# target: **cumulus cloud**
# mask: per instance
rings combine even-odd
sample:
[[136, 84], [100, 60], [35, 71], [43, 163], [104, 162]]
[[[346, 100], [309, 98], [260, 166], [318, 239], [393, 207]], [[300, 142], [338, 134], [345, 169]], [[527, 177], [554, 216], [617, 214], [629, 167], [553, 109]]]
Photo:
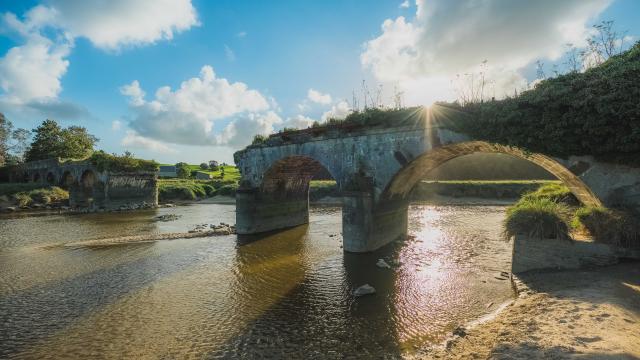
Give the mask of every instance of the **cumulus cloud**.
[[96, 47], [113, 50], [125, 46], [130, 46], [150, 44], [162, 40], [172, 39], [175, 34], [198, 25], [197, 14], [190, 0], [85, 0], [81, 1], [69, 0], [48, 0], [45, 5], [47, 10], [40, 10], [43, 15], [39, 17], [39, 26], [47, 25], [59, 28], [75, 37], [84, 37], [90, 40]]
[[495, 85], [496, 96], [514, 92], [512, 85], [522, 83], [521, 69], [539, 58], [559, 59], [566, 43], [583, 44], [589, 30], [586, 24], [605, 9], [612, 0], [568, 0], [564, 1], [546, 0], [535, 1], [521, 0], [489, 0], [480, 2], [471, 0], [452, 1], [438, 0], [416, 0], [417, 9], [415, 17], [409, 20], [401, 16], [383, 21], [381, 35], [367, 42], [361, 57], [361, 64], [370, 70], [379, 81], [390, 83], [399, 83], [404, 90], [425, 89], [442, 84], [442, 77], [452, 79], [455, 75], [473, 71], [482, 61], [487, 60]]
[[138, 135], [135, 131], [127, 130], [125, 137], [121, 141], [121, 145], [127, 148], [138, 149], [145, 149], [154, 151], [162, 153], [172, 153], [176, 151], [165, 144], [165, 143], [148, 138]]
[[332, 101], [330, 94], [324, 94], [318, 91], [311, 88], [310, 87], [307, 94], [307, 98], [311, 101], [315, 103], [326, 105], [330, 104]]
[[[68, 58], [76, 37], [86, 37], [96, 46], [103, 49], [116, 50], [123, 46], [150, 44], [163, 39], [171, 39], [175, 34], [198, 24], [196, 12], [189, 0], [113, 0], [109, 1], [95, 0], [74, 1], [68, 0], [45, 0], [44, 4], [35, 6], [24, 13], [21, 18], [12, 13], [4, 13], [1, 18], [3, 31], [14, 33], [24, 40], [23, 44], [11, 48], [0, 60], [0, 103], [5, 107], [17, 112], [36, 113], [53, 117], [59, 116], [68, 119], [72, 119], [90, 115], [84, 107], [57, 99], [62, 90], [61, 80], [70, 65]], [[140, 101], [133, 97], [131, 101]]]
[[289, 128], [304, 129], [310, 127], [314, 122], [315, 121], [311, 118], [303, 115], [299, 115], [292, 117], [288, 118], [282, 123], [282, 127], [285, 128]]
[[324, 122], [331, 118], [340, 119], [344, 119], [348, 114], [352, 112], [349, 105], [346, 101], [339, 101], [337, 104], [333, 105], [331, 109], [324, 113], [320, 119]]
[[406, 0], [402, 2], [399, 6], [401, 8], [408, 8], [410, 7], [410, 3], [409, 0]]
[[[231, 83], [226, 79], [217, 77], [212, 67], [207, 65], [202, 67], [199, 76], [183, 81], [178, 89], [173, 90], [168, 86], [157, 88], [154, 99], [147, 101], [144, 97], [144, 92], [137, 81], [121, 87], [121, 93], [129, 97], [132, 111], [136, 114], [129, 125], [138, 135], [152, 139], [176, 144], [199, 145], [225, 145], [240, 147], [248, 144], [255, 133], [265, 134], [272, 132], [275, 125], [283, 121], [273, 110], [274, 104], [266, 99], [259, 91], [250, 89], [242, 82]], [[229, 122], [221, 131], [215, 132], [215, 123]]]

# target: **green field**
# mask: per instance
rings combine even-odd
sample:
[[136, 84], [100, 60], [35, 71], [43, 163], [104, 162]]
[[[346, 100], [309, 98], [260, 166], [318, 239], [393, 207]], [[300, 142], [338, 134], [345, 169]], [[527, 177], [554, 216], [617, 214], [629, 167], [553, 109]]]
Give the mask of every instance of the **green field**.
[[[225, 175], [223, 180], [230, 180], [239, 181], [240, 177], [239, 170], [234, 166], [228, 165], [224, 166], [220, 166], [217, 171], [205, 170], [201, 170], [200, 165], [188, 164], [191, 171], [197, 170], [198, 171], [209, 174], [211, 175], [213, 179], [219, 179], [221, 174], [221, 170], [220, 169], [224, 168]], [[172, 166], [176, 164], [162, 164], [159, 166]]]

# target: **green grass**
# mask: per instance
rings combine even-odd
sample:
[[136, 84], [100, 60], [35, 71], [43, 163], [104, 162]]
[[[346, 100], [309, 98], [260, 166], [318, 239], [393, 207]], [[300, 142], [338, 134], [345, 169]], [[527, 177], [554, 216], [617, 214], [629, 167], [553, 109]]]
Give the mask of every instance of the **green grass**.
[[523, 196], [523, 199], [531, 200], [540, 199], [547, 199], [559, 203], [563, 203], [568, 205], [575, 206], [579, 205], [579, 202], [567, 187], [563, 184], [559, 182], [552, 182], [544, 185], [540, 187], [535, 191], [528, 193]]
[[[220, 168], [224, 168], [225, 175], [223, 180], [238, 181], [240, 180], [240, 173], [238, 169], [234, 166], [229, 165], [225, 166], [220, 166], [217, 171], [205, 170], [201, 170], [200, 165], [190, 164], [188, 166], [191, 171], [198, 171], [209, 174], [211, 175], [213, 179], [220, 179], [221, 172]], [[159, 166], [172, 166], [176, 164], [162, 164]]]
[[524, 235], [535, 238], [571, 239], [569, 235], [569, 226], [570, 210], [566, 205], [555, 202], [547, 198], [525, 198], [507, 209], [506, 218], [504, 222], [505, 234], [509, 237], [516, 235]]
[[476, 185], [485, 185], [504, 184], [506, 185], [513, 184], [561, 184], [560, 180], [423, 180], [422, 183], [441, 183], [445, 184]]
[[622, 247], [640, 249], [640, 220], [636, 217], [627, 212], [601, 207], [581, 207], [575, 212], [572, 223], [573, 227], [578, 230], [584, 231], [591, 235], [594, 241], [600, 242]]
[[180, 179], [176, 178], [166, 179], [158, 179], [159, 202], [165, 202], [180, 200], [193, 200], [200, 199], [217, 195], [234, 196], [238, 186], [235, 180], [229, 179], [225, 176], [224, 180], [220, 179], [210, 180]]
[[43, 187], [42, 184], [27, 184], [5, 183], [0, 185], [0, 195], [7, 201], [18, 206], [26, 206], [36, 204], [48, 205], [54, 203], [61, 203], [67, 201], [69, 197], [69, 193], [65, 190], [56, 186], [47, 186]]

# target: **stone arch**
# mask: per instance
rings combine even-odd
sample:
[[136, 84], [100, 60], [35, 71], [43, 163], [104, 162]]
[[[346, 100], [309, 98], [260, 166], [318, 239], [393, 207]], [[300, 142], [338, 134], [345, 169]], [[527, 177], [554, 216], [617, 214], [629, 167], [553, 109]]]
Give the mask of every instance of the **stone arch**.
[[261, 194], [269, 195], [275, 198], [288, 199], [299, 199], [308, 197], [310, 182], [317, 173], [328, 172], [337, 181], [336, 177], [332, 174], [328, 167], [324, 166], [321, 162], [309, 156], [301, 155], [294, 155], [285, 157], [273, 163], [266, 171], [263, 175], [260, 190]]
[[56, 181], [55, 176], [52, 172], [48, 172], [45, 179], [46, 179], [47, 184], [51, 185], [55, 184]]
[[78, 191], [76, 196], [76, 200], [77, 204], [81, 207], [92, 207], [96, 200], [97, 189], [99, 181], [94, 171], [90, 170], [85, 170], [82, 174], [78, 182]]
[[538, 153], [529, 153], [519, 148], [480, 141], [470, 141], [447, 145], [432, 149], [419, 156], [398, 171], [385, 188], [381, 196], [381, 200], [405, 199], [413, 188], [429, 171], [454, 158], [475, 153], [502, 153], [530, 161], [548, 171], [565, 184], [576, 197], [580, 201], [585, 205], [592, 206], [601, 206], [602, 202], [581, 179], [560, 163], [552, 158]]
[[63, 174], [59, 180], [59, 184], [62, 188], [67, 189], [68, 189], [74, 184], [75, 180], [73, 176], [70, 171], [66, 170]]

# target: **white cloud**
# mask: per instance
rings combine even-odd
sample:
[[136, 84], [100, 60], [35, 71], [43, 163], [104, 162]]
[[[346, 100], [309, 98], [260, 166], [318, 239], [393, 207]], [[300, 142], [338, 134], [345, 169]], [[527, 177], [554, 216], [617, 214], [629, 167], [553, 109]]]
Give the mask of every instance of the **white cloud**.
[[40, 26], [47, 25], [59, 28], [75, 37], [84, 37], [90, 40], [96, 47], [113, 50], [118, 49], [122, 46], [130, 46], [150, 44], [162, 40], [171, 40], [175, 34], [187, 30], [198, 24], [196, 11], [190, 0], [85, 0], [81, 1], [69, 0], [46, 0], [48, 11], [42, 11], [43, 15], [38, 20]]
[[[265, 98], [259, 91], [250, 89], [242, 82], [231, 83], [226, 79], [216, 77], [212, 66], [203, 66], [199, 76], [183, 81], [178, 89], [174, 90], [167, 86], [156, 89], [154, 100], [147, 101], [139, 95], [144, 93], [136, 81], [121, 88], [121, 92], [131, 98], [131, 107], [135, 115], [129, 125], [141, 136], [170, 143], [193, 145], [227, 145], [237, 147], [247, 145], [256, 133], [265, 134], [273, 131], [273, 126], [283, 120], [273, 111], [277, 104]], [[214, 132], [214, 123], [229, 122], [221, 132]]]
[[409, 0], [406, 0], [402, 2], [399, 6], [401, 8], [405, 8], [405, 9], [410, 7], [410, 3]]
[[235, 35], [239, 38], [243, 38], [246, 37], [247, 33], [246, 31], [242, 31], [238, 33]]
[[144, 104], [144, 98], [146, 94], [140, 87], [139, 83], [136, 79], [130, 84], [120, 87], [121, 94], [128, 96], [130, 99], [130, 104], [134, 106], [140, 106]]
[[60, 79], [66, 72], [70, 62], [66, 58], [72, 45], [67, 41], [57, 44], [35, 33], [27, 34], [27, 40], [25, 44], [11, 48], [4, 57], [0, 58], [0, 86], [4, 92], [3, 99], [16, 104], [23, 104], [34, 100], [41, 101], [55, 99], [62, 90]]
[[563, 1], [547, 0], [534, 1], [522, 0], [488, 0], [479, 2], [471, 0], [450, 1], [440, 0], [418, 0], [415, 18], [408, 20], [403, 17], [383, 21], [381, 35], [365, 43], [365, 48], [361, 56], [361, 64], [370, 70], [379, 81], [390, 84], [399, 83], [401, 88], [406, 91], [408, 99], [420, 97], [420, 91], [433, 93], [429, 99], [422, 99], [427, 103], [437, 100], [451, 100], [452, 90], [444, 90], [444, 98], [433, 91], [434, 86], [443, 86], [443, 78], [453, 79], [456, 74], [463, 74], [472, 70], [486, 59], [495, 84], [496, 97], [513, 92], [513, 84], [520, 84], [524, 79], [520, 72], [522, 68], [539, 58], [558, 59], [561, 55], [566, 43], [583, 44], [589, 30], [586, 24], [608, 6], [612, 0], [567, 0]]
[[172, 153], [176, 151], [167, 145], [159, 141], [158, 141], [138, 135], [135, 131], [127, 130], [125, 137], [121, 140], [121, 145], [127, 148], [140, 149], [145, 149], [154, 151], [162, 153]]
[[331, 103], [332, 101], [330, 94], [324, 94], [318, 91], [311, 88], [310, 87], [307, 94], [307, 98], [311, 101], [320, 104], [326, 105]]
[[284, 128], [288, 128], [305, 129], [311, 126], [314, 122], [315, 121], [311, 118], [303, 115], [299, 115], [292, 117], [288, 118], [282, 123], [282, 127]]
[[322, 115], [321, 120], [324, 122], [331, 118], [340, 119], [344, 119], [348, 114], [352, 112], [349, 105], [346, 101], [341, 101], [334, 105], [333, 105], [331, 109]]

